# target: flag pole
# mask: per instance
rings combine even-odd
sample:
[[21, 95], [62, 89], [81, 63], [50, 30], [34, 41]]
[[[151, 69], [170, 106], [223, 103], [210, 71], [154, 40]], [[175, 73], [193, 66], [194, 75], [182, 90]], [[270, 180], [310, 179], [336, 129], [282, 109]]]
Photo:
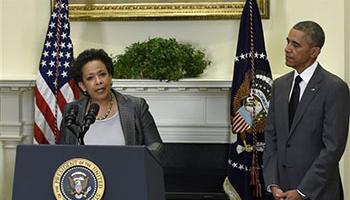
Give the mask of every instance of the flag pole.
[[[252, 128], [253, 139], [252, 152], [253, 154], [252, 159], [252, 163], [250, 175], [251, 176], [250, 183], [253, 187], [253, 195], [256, 197], [262, 197], [261, 185], [259, 179], [258, 161], [258, 157], [256, 147], [257, 141], [256, 120], [256, 101], [253, 101], [253, 108], [252, 117], [253, 121]], [[253, 22], [253, 12], [254, 12], [253, 8], [252, 1], [249, 1], [249, 25], [250, 45], [250, 49], [251, 71], [251, 82], [250, 87], [254, 86], [255, 84], [255, 58], [253, 55], [255, 52], [254, 34], [253, 29], [254, 31]], [[251, 90], [253, 94], [252, 95], [252, 96], [256, 96], [255, 90]]]
[[271, 71], [265, 48], [261, 19], [256, 0], [247, 0], [242, 13], [240, 23], [236, 54], [234, 61], [234, 70], [231, 91], [231, 133], [237, 135], [236, 140], [231, 142], [229, 151], [227, 177], [224, 182], [224, 190], [230, 200], [262, 200], [268, 197], [267, 190], [263, 188], [264, 183], [262, 173], [263, 164], [262, 163], [262, 156], [265, 146], [264, 135], [264, 131], [271, 93], [272, 79]]

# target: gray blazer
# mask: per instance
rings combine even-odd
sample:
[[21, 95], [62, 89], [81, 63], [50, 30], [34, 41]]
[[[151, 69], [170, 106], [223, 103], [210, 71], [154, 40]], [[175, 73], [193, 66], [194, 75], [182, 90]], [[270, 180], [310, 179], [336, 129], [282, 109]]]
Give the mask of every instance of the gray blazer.
[[[149, 107], [144, 99], [128, 95], [124, 95], [116, 91], [112, 90], [117, 100], [122, 129], [124, 134], [126, 145], [146, 145], [151, 152], [161, 161], [163, 152], [163, 145], [160, 136], [153, 118], [149, 111]], [[76, 101], [66, 104], [64, 110], [63, 117], [68, 111], [72, 105], [78, 105], [79, 107], [77, 118], [78, 123], [82, 121], [86, 112], [87, 106], [90, 98], [85, 96], [80, 99]], [[66, 118], [64, 117], [63, 118], [60, 129], [61, 133], [60, 144], [71, 144], [78, 145], [78, 140], [74, 133], [69, 129], [65, 125]], [[78, 132], [78, 128], [76, 126], [75, 130], [76, 134]]]
[[297, 108], [293, 122], [289, 131], [288, 112], [289, 95], [294, 75], [293, 71], [275, 80], [273, 85], [265, 135], [266, 148], [263, 156], [264, 168], [263, 173], [266, 187], [273, 184], [279, 185], [283, 191], [287, 190], [298, 189], [309, 198], [313, 200], [337, 200], [342, 199], [342, 186], [339, 172], [338, 163], [344, 151], [347, 140], [350, 110], [349, 89], [346, 83], [336, 76], [328, 72], [318, 65], [304, 92]]

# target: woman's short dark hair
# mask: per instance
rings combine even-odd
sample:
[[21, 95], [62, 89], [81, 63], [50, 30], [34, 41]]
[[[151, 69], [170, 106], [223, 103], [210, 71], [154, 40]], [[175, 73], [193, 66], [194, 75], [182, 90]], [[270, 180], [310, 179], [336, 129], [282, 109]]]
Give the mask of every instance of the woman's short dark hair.
[[113, 61], [103, 49], [92, 49], [94, 48], [85, 50], [78, 55], [78, 57], [74, 60], [73, 65], [71, 69], [71, 75], [75, 83], [77, 84], [82, 81], [82, 69], [85, 64], [91, 61], [98, 60], [104, 63], [106, 67], [109, 74], [113, 76]]

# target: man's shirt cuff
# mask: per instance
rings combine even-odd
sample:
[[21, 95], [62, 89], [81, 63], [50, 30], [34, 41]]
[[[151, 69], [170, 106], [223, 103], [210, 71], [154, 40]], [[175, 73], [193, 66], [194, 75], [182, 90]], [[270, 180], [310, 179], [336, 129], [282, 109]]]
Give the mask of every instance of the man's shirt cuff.
[[272, 192], [271, 188], [274, 187], [280, 187], [276, 184], [271, 184], [267, 186], [267, 190], [269, 193], [273, 193]]
[[304, 194], [298, 189], [297, 190], [297, 191], [301, 196], [303, 199], [307, 199], [307, 196]]

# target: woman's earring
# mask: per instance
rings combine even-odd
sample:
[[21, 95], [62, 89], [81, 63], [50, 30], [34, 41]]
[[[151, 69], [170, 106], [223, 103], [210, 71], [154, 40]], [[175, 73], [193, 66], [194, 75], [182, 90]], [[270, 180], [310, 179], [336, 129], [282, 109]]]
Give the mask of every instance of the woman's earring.
[[87, 91], [83, 91], [83, 95], [87, 96], [88, 95]]

